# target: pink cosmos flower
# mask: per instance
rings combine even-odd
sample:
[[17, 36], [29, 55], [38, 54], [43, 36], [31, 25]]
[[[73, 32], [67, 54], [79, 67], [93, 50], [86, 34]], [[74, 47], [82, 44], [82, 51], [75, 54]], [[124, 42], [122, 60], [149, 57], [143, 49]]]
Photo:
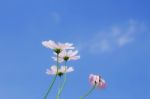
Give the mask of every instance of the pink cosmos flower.
[[99, 88], [105, 88], [106, 86], [105, 80], [100, 77], [102, 76], [98, 75], [90, 74], [89, 77], [89, 81], [92, 86], [95, 86]]

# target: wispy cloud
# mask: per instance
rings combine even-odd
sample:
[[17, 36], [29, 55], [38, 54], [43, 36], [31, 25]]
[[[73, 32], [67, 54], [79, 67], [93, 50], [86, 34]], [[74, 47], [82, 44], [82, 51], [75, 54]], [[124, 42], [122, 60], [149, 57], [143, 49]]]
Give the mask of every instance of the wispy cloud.
[[59, 13], [57, 12], [53, 12], [50, 14], [52, 19], [54, 23], [59, 23], [61, 18]]
[[99, 52], [103, 53], [104, 52], [113, 51], [119, 48], [126, 46], [126, 45], [131, 43], [136, 40], [136, 38], [139, 34], [144, 32], [145, 31], [145, 27], [144, 23], [132, 20], [129, 20], [129, 21], [123, 24], [116, 25], [112, 25], [111, 27], [106, 30], [101, 31], [95, 34], [88, 43], [88, 45], [85, 45], [85, 48], [89, 49], [90, 52], [99, 53]]

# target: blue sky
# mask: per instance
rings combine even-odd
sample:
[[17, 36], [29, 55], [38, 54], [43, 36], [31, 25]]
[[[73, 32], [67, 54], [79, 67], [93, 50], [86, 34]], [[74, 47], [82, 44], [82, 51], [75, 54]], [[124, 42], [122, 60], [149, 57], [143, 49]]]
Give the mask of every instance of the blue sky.
[[[52, 77], [45, 74], [45, 70], [55, 63], [51, 60], [52, 52], [41, 45], [41, 41], [49, 39], [62, 42], [72, 42], [77, 48], [81, 56], [80, 60], [71, 62], [67, 65], [74, 66], [75, 72], [68, 74], [68, 82], [60, 99], [77, 99], [90, 88], [88, 81], [88, 76], [90, 73], [101, 74], [107, 82], [108, 87], [104, 90], [96, 90], [86, 99], [149, 99], [150, 95], [150, 85], [149, 87], [150, 79], [150, 33], [150, 25], [149, 0], [78, 0], [4, 0], [0, 2], [0, 60], [0, 99], [41, 99], [47, 89]], [[50, 93], [49, 99], [54, 99], [58, 83], [59, 85], [59, 79], [58, 79], [51, 94]]]

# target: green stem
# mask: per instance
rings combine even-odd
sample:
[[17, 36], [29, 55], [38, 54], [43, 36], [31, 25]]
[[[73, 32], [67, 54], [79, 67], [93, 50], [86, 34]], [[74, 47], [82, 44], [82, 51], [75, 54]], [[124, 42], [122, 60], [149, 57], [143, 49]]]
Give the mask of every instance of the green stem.
[[[59, 98], [66, 84], [67, 77], [66, 76], [66, 72], [64, 75], [64, 81], [62, 85], [58, 91], [56, 98], [56, 99], [60, 99]], [[65, 67], [66, 65], [67, 61], [66, 63], [65, 61]], [[65, 71], [66, 71], [66, 70], [65, 69]]]
[[[58, 74], [59, 62], [59, 54], [57, 54], [57, 63], [56, 64], [57, 68], [57, 72]], [[57, 74], [56, 73], [56, 75], [57, 75]]]
[[[48, 96], [56, 80], [57, 76], [57, 74], [56, 74], [53, 79], [49, 86], [49, 87], [43, 99], [47, 99]], [[58, 55], [60, 54], [57, 54], [57, 73], [58, 71], [58, 65], [59, 67], [58, 59]]]
[[56, 95], [56, 99], [60, 99], [59, 98], [66, 84], [66, 74], [64, 74], [64, 81], [61, 87], [58, 92], [57, 97]]
[[91, 93], [92, 93], [92, 92], [95, 88], [97, 86], [93, 86], [86, 94], [81, 97], [80, 98], [80, 99], [84, 99], [86, 97]]
[[47, 99], [48, 95], [52, 88], [57, 77], [57, 75], [55, 75], [55, 77], [53, 79], [52, 83], [51, 83], [47, 92], [44, 97], [44, 99]]

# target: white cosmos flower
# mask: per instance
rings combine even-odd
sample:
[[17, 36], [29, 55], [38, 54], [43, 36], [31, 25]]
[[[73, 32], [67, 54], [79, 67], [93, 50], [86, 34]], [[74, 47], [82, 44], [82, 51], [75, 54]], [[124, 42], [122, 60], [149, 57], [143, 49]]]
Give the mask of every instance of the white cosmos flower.
[[46, 74], [51, 75], [57, 75], [61, 76], [65, 73], [68, 73], [74, 71], [73, 67], [61, 66], [60, 69], [59, 67], [57, 72], [57, 66], [54, 65], [52, 66], [48, 69], [46, 70]]
[[[80, 56], [78, 54], [77, 56], [78, 52], [77, 50], [75, 51], [70, 50], [66, 51], [68, 50], [64, 50], [59, 54], [58, 59], [58, 61], [61, 62], [71, 60], [76, 60], [80, 59]], [[57, 61], [57, 57], [51, 57], [56, 61]]]
[[[42, 44], [44, 46], [47, 48], [49, 48], [55, 51], [56, 53], [59, 53], [63, 50], [70, 49], [74, 49], [73, 44], [69, 43], [61, 43], [59, 42], [57, 43], [51, 40], [47, 40], [49, 41], [43, 41]], [[57, 52], [57, 51], [58, 51], [59, 52]]]

